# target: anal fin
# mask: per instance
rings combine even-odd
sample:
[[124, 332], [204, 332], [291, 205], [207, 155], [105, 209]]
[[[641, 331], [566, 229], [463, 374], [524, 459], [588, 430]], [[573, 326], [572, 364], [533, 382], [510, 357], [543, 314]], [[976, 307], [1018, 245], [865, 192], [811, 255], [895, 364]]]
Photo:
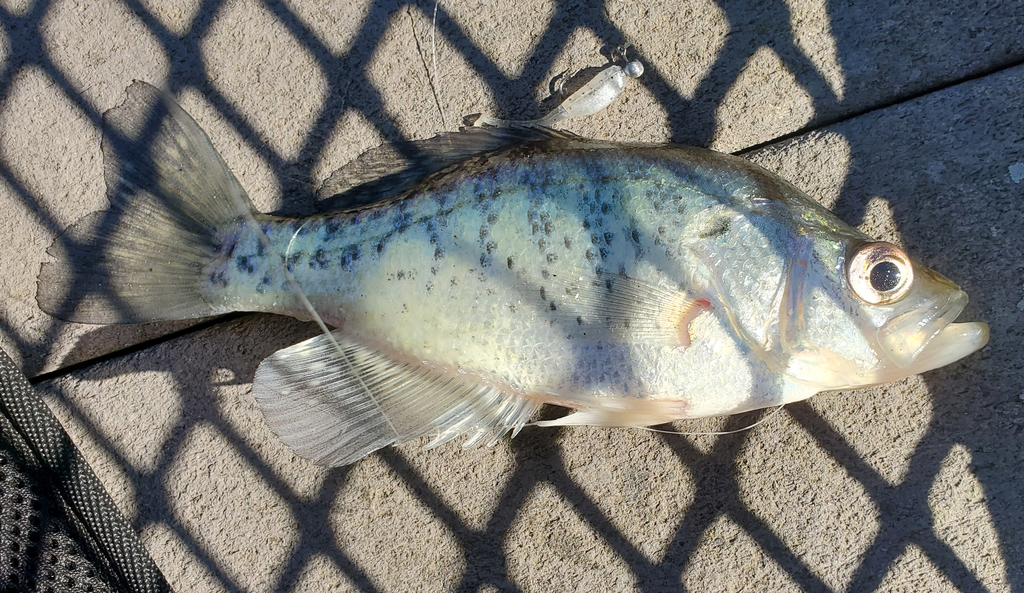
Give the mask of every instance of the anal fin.
[[492, 444], [509, 430], [517, 432], [541, 406], [543, 401], [509, 393], [474, 377], [423, 363], [400, 360], [336, 331], [332, 334], [338, 346], [323, 334], [277, 352], [261, 363], [254, 378], [253, 393], [271, 427], [285, 443], [299, 455], [321, 465], [338, 466], [349, 464], [382, 447], [425, 436], [436, 436], [428, 446], [435, 446], [462, 434], [470, 436], [465, 446], [471, 446], [485, 440]]

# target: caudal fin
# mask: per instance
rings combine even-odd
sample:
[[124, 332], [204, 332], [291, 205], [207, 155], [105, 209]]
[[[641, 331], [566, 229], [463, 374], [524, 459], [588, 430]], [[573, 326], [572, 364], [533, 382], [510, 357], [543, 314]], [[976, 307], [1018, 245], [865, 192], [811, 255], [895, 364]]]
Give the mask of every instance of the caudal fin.
[[37, 301], [42, 310], [56, 317], [82, 323], [126, 323], [203, 317], [226, 312], [202, 294], [200, 281], [203, 268], [215, 256], [215, 229], [253, 212], [251, 202], [202, 129], [172, 98], [146, 83], [137, 81], [128, 88], [126, 103], [106, 113], [103, 147], [105, 178], [112, 209], [88, 216], [74, 225], [68, 234], [58, 237], [47, 252], [58, 261], [43, 264], [38, 280]]

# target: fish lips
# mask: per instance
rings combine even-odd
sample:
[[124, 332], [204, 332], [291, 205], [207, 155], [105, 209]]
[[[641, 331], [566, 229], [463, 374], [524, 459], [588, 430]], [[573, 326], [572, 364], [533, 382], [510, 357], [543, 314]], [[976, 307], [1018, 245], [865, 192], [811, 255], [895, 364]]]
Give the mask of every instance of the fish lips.
[[980, 322], [970, 322], [952, 323], [968, 304], [968, 295], [958, 288], [949, 292], [945, 302], [938, 300], [930, 306], [914, 307], [894, 317], [878, 330], [876, 338], [881, 351], [904, 375], [917, 374], [952, 363], [982, 348], [988, 341], [989, 329], [987, 324]]

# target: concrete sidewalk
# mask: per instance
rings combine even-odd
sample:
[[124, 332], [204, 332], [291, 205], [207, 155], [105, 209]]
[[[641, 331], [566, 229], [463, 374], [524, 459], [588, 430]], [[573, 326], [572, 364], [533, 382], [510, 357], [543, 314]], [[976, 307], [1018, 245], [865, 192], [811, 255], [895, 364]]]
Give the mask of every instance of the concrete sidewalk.
[[[0, 264], [0, 345], [27, 369], [178, 591], [639, 590], [1024, 591], [1024, 112], [1024, 4], [951, 0], [941, 13], [922, 5], [869, 0], [853, 8], [833, 2], [690, 2], [667, 6], [626, 3], [438, 3], [421, 4], [208, 2], [189, 7], [114, 2], [3, 2], [0, 57], [0, 234], [12, 248]], [[958, 282], [973, 299], [963, 317], [991, 324], [990, 346], [955, 365], [890, 385], [821, 395], [777, 413], [754, 430], [723, 436], [664, 436], [636, 430], [530, 428], [492, 448], [464, 450], [455, 442], [427, 452], [415, 444], [380, 452], [346, 469], [324, 470], [293, 456], [267, 428], [248, 390], [257, 364], [274, 351], [317, 333], [313, 326], [256, 314], [197, 326], [188, 322], [129, 327], [92, 327], [56, 322], [35, 305], [35, 277], [53, 239], [78, 217], [105, 208], [98, 126], [102, 112], [118, 104], [133, 78], [168, 86], [209, 135], [260, 209], [291, 215], [316, 211], [315, 189], [334, 169], [380, 142], [428, 137], [458, 127], [465, 113], [532, 118], [550, 109], [548, 82], [562, 71], [604, 65], [600, 52], [630, 42], [647, 71], [607, 112], [564, 127], [586, 136], [631, 141], [675, 141], [739, 153], [783, 175], [871, 235], [903, 244], [917, 258]], [[679, 424], [682, 430], [738, 430], [763, 416]]]

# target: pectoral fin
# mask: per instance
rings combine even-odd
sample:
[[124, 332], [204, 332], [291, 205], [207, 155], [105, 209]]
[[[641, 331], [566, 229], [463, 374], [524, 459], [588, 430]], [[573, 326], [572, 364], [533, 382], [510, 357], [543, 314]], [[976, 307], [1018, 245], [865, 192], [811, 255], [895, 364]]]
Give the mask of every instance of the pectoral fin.
[[567, 317], [565, 324], [569, 327], [576, 326], [572, 338], [627, 343], [641, 343], [686, 347], [691, 343], [690, 324], [697, 316], [712, 308], [708, 300], [690, 295], [683, 291], [624, 276], [613, 276], [601, 282], [557, 283], [553, 294], [544, 293], [543, 298], [554, 303], [560, 317]]
[[321, 465], [338, 466], [349, 464], [382, 447], [425, 436], [436, 436], [427, 447], [435, 446], [462, 434], [468, 435], [467, 447], [485, 441], [492, 444], [508, 431], [518, 432], [544, 402], [507, 392], [470, 375], [422, 362], [400, 360], [399, 356], [364, 345], [337, 331], [332, 333], [337, 346], [324, 334], [275, 353], [261, 363], [254, 378], [253, 393], [271, 427], [288, 446], [301, 456]]

